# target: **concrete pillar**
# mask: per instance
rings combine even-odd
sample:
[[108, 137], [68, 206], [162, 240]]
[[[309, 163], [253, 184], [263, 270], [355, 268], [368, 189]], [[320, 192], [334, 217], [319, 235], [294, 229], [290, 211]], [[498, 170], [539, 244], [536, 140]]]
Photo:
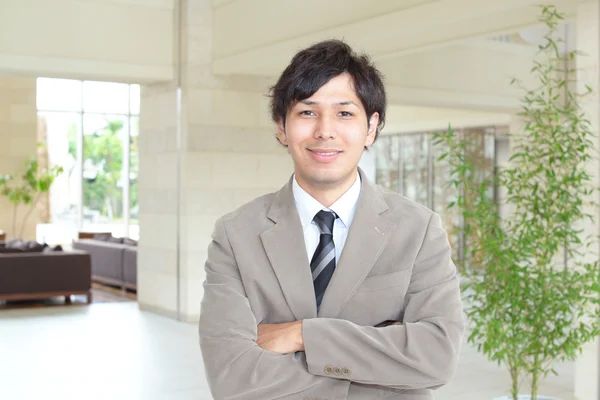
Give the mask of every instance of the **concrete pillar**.
[[[37, 129], [36, 90], [36, 78], [25, 78], [5, 76], [0, 78], [0, 175], [13, 174], [19, 176], [23, 174], [26, 160], [36, 155]], [[12, 231], [13, 207], [4, 196], [0, 196], [0, 230], [4, 230], [9, 238], [19, 234]], [[35, 211], [30, 215], [23, 231], [23, 238], [30, 240], [35, 240], [36, 222], [36, 215]], [[17, 217], [17, 232], [20, 228], [22, 219], [26, 211], [25, 207], [20, 207]]]
[[[255, 197], [277, 190], [286, 182], [293, 170], [293, 165], [287, 152], [276, 142], [274, 125], [269, 121], [267, 91], [271, 81], [259, 78], [218, 77], [211, 74], [212, 34], [212, 8], [210, 0], [190, 0], [183, 2], [182, 16], [181, 113], [177, 111], [177, 83], [171, 82], [142, 88], [140, 131], [140, 168], [139, 187], [140, 209], [140, 243], [138, 263], [138, 301], [141, 307], [174, 317], [179, 313], [183, 320], [196, 322], [199, 316], [206, 251], [216, 219]], [[176, 128], [180, 120], [180, 135]]]
[[[598, 136], [600, 125], [600, 86], [599, 82], [600, 70], [600, 0], [581, 1], [577, 8], [576, 21], [576, 48], [586, 54], [576, 58], [578, 71], [577, 76], [578, 92], [584, 92], [586, 84], [590, 86], [594, 93], [582, 104], [587, 117], [590, 121], [596, 136], [596, 141], [600, 149], [600, 140]], [[582, 354], [576, 362], [575, 375], [575, 397], [579, 400], [600, 400], [600, 339], [585, 346]], [[591, 163], [589, 171], [593, 178], [595, 187], [600, 186], [599, 165], [597, 159]], [[600, 231], [600, 216], [596, 209], [596, 216], [597, 220], [595, 225], [588, 226], [585, 233], [597, 235]], [[596, 195], [595, 201], [599, 200]]]

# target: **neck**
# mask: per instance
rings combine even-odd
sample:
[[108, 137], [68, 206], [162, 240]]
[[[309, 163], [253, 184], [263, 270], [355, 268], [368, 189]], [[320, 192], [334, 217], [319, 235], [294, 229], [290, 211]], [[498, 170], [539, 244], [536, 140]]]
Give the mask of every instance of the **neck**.
[[358, 178], [358, 172], [354, 171], [349, 177], [340, 182], [331, 183], [331, 184], [326, 183], [312, 184], [306, 181], [296, 174], [296, 179], [300, 187], [325, 207], [329, 208], [349, 190]]

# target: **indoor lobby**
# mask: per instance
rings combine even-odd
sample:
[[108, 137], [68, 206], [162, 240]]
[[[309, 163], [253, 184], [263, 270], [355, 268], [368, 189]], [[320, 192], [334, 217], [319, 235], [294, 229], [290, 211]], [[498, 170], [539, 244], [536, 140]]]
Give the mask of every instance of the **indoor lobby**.
[[[24, 297], [2, 295], [3, 288], [11, 289], [10, 274], [1, 272], [4, 265], [17, 266], [9, 254], [0, 254], [0, 369], [0, 400], [77, 399], [212, 400], [199, 345], [198, 330], [208, 247], [217, 219], [251, 200], [282, 188], [295, 169], [289, 154], [276, 140], [277, 129], [269, 114], [269, 90], [297, 50], [321, 40], [336, 38], [369, 55], [383, 74], [388, 100], [386, 124], [374, 146], [363, 154], [359, 165], [369, 180], [440, 213], [457, 265], [468, 240], [461, 229], [464, 219], [448, 207], [457, 195], [447, 184], [451, 165], [441, 159], [433, 137], [452, 128], [462, 137], [473, 138], [482, 176], [491, 176], [508, 164], [514, 144], [511, 138], [527, 130], [523, 117], [523, 92], [510, 83], [513, 76], [529, 87], [536, 84], [531, 71], [545, 33], [537, 0], [303, 0], [0, 0], [0, 241], [23, 247], [38, 246], [40, 253], [23, 262], [23, 269], [14, 273], [30, 283], [42, 276], [71, 282], [74, 290]], [[573, 90], [591, 88], [591, 97], [581, 104], [594, 134], [600, 131], [600, 0], [547, 0], [565, 17], [557, 28], [561, 56], [576, 50], [574, 78], [566, 84]], [[468, 340], [469, 326], [454, 378], [433, 393], [437, 400], [495, 399], [510, 394], [511, 376], [506, 367], [490, 360]], [[539, 394], [554, 400], [600, 400], [600, 338], [590, 339], [572, 361], [559, 362], [540, 385]], [[2, 188], [27, 180], [27, 171], [45, 176], [16, 204]], [[590, 223], [581, 228], [598, 236], [600, 225]], [[522, 394], [529, 394], [529, 378], [523, 379]], [[494, 201], [507, 195], [501, 189], [493, 194]], [[38, 270], [45, 264], [61, 273]], [[87, 276], [75, 272], [85, 263]], [[600, 187], [600, 174], [595, 174], [593, 183]], [[595, 151], [600, 150], [600, 139], [594, 138]]]

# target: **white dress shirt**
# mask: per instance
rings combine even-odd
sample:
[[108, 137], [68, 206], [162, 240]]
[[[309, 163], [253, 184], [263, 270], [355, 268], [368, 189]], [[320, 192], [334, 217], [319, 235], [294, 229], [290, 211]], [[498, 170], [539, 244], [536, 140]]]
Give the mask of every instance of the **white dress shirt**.
[[356, 179], [353, 185], [329, 208], [324, 206], [299, 186], [294, 174], [293, 183], [293, 193], [304, 234], [304, 239], [309, 262], [311, 260], [320, 240], [320, 232], [318, 227], [313, 220], [316, 214], [321, 210], [332, 211], [336, 213], [338, 217], [334, 222], [333, 235], [333, 239], [335, 248], [336, 264], [337, 265], [348, 235], [348, 231], [353, 219], [361, 189], [361, 180], [358, 172]]

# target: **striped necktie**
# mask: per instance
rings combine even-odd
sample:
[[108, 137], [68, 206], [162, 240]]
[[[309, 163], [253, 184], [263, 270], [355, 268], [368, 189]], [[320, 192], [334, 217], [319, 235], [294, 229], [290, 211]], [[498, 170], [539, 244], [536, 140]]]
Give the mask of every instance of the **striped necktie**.
[[335, 253], [335, 248], [333, 238], [333, 230], [334, 222], [337, 217], [335, 213], [322, 210], [315, 215], [314, 220], [320, 231], [320, 240], [310, 263], [317, 305], [317, 310], [319, 309], [322, 299], [328, 284], [334, 272], [336, 260]]

